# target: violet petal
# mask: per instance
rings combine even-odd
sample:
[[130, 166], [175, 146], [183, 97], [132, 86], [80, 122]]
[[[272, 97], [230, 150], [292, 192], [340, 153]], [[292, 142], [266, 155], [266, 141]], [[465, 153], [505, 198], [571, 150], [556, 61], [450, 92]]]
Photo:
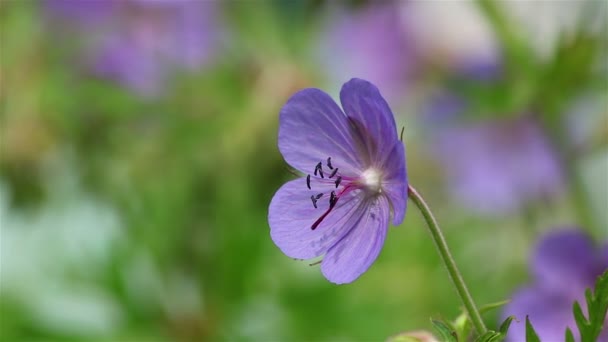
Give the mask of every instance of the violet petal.
[[368, 151], [359, 152], [366, 152], [371, 164], [376, 164], [386, 158], [394, 144], [398, 140], [396, 126], [392, 112], [388, 105], [376, 87], [369, 82], [361, 79], [354, 78], [343, 85], [340, 94], [341, 103], [347, 116], [356, 123], [358, 128], [366, 130], [360, 134]]
[[576, 326], [572, 312], [573, 299], [554, 293], [548, 292], [541, 288], [529, 287], [520, 290], [514, 294], [510, 303], [505, 306], [503, 319], [514, 314], [518, 321], [513, 321], [507, 336], [507, 341], [525, 341], [525, 319], [528, 315], [531, 322], [537, 333], [542, 341], [563, 341], [566, 327], [570, 327], [575, 334], [578, 330]]
[[[571, 230], [565, 230], [560, 232], [555, 232], [542, 239], [536, 248], [531, 264], [532, 272], [535, 276], [539, 284], [549, 290], [558, 289], [580, 289], [581, 293], [587, 287], [593, 285], [595, 273], [599, 261], [596, 255], [597, 250], [590, 238], [581, 231]], [[569, 282], [569, 286], [564, 286], [565, 279]]]
[[[268, 219], [271, 230], [271, 238], [284, 254], [290, 257], [300, 259], [308, 259], [321, 256], [353, 226], [352, 221], [358, 219], [363, 213], [360, 208], [363, 197], [357, 195], [358, 191], [354, 191], [344, 195], [340, 198], [335, 207], [315, 230], [311, 229], [312, 224], [329, 208], [329, 194], [334, 188], [333, 183], [312, 183], [312, 190], [307, 189], [305, 178], [299, 178], [283, 185], [274, 196], [270, 203]], [[322, 192], [326, 195], [318, 201], [318, 208], [314, 208], [309, 196]]]
[[408, 185], [405, 155], [405, 149], [401, 141], [397, 141], [392, 149], [385, 162], [383, 168], [386, 172], [385, 174], [384, 189], [385, 195], [389, 198], [393, 212], [393, 225], [399, 225], [403, 221], [407, 207], [407, 200], [408, 196], [407, 189]]
[[332, 282], [338, 284], [349, 283], [353, 281], [363, 274], [372, 264], [378, 256], [382, 248], [387, 232], [388, 227], [389, 207], [388, 200], [383, 196], [379, 196], [374, 200], [368, 199], [363, 202], [359, 211], [363, 213], [354, 224], [343, 238], [328, 250], [322, 262], [321, 267], [322, 272], [327, 279]]
[[328, 94], [316, 88], [309, 88], [300, 91], [293, 95], [282, 108], [280, 112], [278, 146], [286, 162], [295, 168], [305, 173], [311, 173], [317, 163], [331, 157], [335, 168], [340, 168], [342, 174], [357, 175], [363, 168], [354, 145], [350, 127], [346, 116]]

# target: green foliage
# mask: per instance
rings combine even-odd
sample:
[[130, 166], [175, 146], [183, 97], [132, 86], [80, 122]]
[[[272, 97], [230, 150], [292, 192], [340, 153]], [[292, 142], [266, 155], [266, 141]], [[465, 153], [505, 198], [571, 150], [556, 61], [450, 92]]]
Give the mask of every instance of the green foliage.
[[460, 341], [466, 341], [473, 328], [472, 323], [468, 316], [467, 312], [464, 309], [459, 316], [451, 323], [454, 328]]
[[509, 303], [511, 301], [509, 300], [504, 300], [502, 301], [496, 302], [482, 305], [479, 308], [480, 313], [483, 314], [488, 312], [499, 308]]
[[439, 335], [441, 342], [458, 342], [458, 335], [453, 327], [450, 323], [445, 321], [432, 319], [431, 321], [435, 330]]
[[[441, 329], [443, 332], [442, 336], [447, 333], [451, 336], [456, 335], [457, 341], [466, 341], [468, 340], [473, 328], [471, 320], [468, 317], [467, 313], [464, 310], [453, 322], [449, 323], [441, 321], [437, 321], [437, 325], [433, 320], [436, 330]], [[514, 317], [508, 317], [501, 325], [499, 331], [489, 331], [483, 335], [477, 337], [476, 341], [501, 341], [506, 335], [509, 326]], [[509, 300], [499, 301], [500, 302], [491, 303], [480, 306], [479, 310], [481, 314], [484, 314], [500, 307], [509, 302]]]
[[510, 316], [506, 318], [500, 326], [499, 329], [499, 331], [503, 337], [506, 337], [508, 332], [508, 330], [512, 322], [515, 318], [515, 316]]
[[565, 340], [567, 342], [575, 342], [575, 339], [573, 334], [569, 327], [566, 329]]
[[540, 342], [540, 338], [539, 338], [530, 321], [528, 316], [526, 316], [526, 329], [525, 333], [526, 337], [526, 342]]
[[[583, 312], [580, 305], [577, 301], [573, 305], [573, 310], [574, 316], [581, 338], [581, 342], [594, 342], [600, 334], [603, 328], [608, 308], [608, 271], [607, 271], [597, 278], [594, 291], [587, 289], [585, 293], [588, 314], [586, 318]], [[569, 331], [565, 333], [570, 336], [573, 334]]]
[[495, 331], [489, 330], [487, 332], [475, 339], [475, 342], [496, 342], [500, 341], [504, 338], [503, 337], [501, 333]]
[[394, 336], [389, 337], [385, 342], [428, 342], [430, 338], [434, 338], [433, 334], [423, 331], [414, 331], [412, 332], [406, 332], [398, 334]]
[[[508, 330], [512, 322], [516, 318], [513, 316], [509, 316], [503, 322], [500, 326], [498, 331], [489, 330], [484, 334], [478, 337], [475, 341], [478, 342], [497, 342], [502, 341], [506, 338]], [[496, 307], [504, 304], [508, 301], [503, 302], [499, 302], [503, 304], [500, 304], [493, 307]]]

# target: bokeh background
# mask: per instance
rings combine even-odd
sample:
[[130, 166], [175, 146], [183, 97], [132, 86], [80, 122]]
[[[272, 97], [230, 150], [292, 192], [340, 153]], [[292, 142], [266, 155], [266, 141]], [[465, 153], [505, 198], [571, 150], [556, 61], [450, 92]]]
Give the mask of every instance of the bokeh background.
[[[323, 279], [319, 267], [285, 257], [270, 239], [266, 210], [275, 190], [292, 177], [277, 148], [278, 112], [291, 94], [305, 87], [318, 87], [335, 96], [345, 81], [355, 76], [373, 81], [388, 100], [404, 133], [410, 182], [425, 196], [438, 218], [475, 299], [480, 305], [509, 298], [515, 289], [528, 281], [528, 256], [543, 233], [569, 226], [589, 233], [599, 244], [608, 238], [608, 78], [607, 6], [605, 1], [324, 1], [0, 0], [0, 101], [1, 105], [0, 204], [1, 277], [0, 338], [5, 341], [58, 340], [111, 341], [377, 341], [407, 330], [430, 329], [430, 317], [452, 319], [460, 313], [460, 304], [418, 212], [412, 205], [402, 226], [392, 228], [379, 259], [365, 275], [350, 285], [336, 286]], [[498, 311], [484, 315], [489, 326], [497, 327]]]

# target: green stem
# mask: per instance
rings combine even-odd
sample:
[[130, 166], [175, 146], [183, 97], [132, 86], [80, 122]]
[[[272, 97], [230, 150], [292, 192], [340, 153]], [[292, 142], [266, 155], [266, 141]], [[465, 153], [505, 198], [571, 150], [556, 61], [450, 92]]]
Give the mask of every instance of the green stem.
[[487, 331], [480, 314], [471, 296], [450, 252], [446, 241], [439, 227], [439, 226], [430, 209], [420, 194], [410, 185], [408, 191], [409, 198], [414, 202], [423, 215], [436, 246], [452, 280], [473, 324], [479, 335], [483, 335]]

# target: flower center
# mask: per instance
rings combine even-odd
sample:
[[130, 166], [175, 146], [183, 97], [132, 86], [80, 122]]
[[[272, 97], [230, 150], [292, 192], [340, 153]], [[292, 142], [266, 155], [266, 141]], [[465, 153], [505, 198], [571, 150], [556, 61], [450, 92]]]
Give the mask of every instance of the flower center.
[[350, 176], [341, 174], [338, 167], [334, 167], [331, 162], [331, 158], [327, 158], [326, 165], [328, 169], [323, 170], [324, 164], [322, 160], [315, 166], [313, 175], [307, 175], [306, 180], [306, 186], [309, 190], [313, 190], [313, 187], [318, 184], [330, 185], [335, 189], [327, 193], [322, 193], [312, 192], [310, 198], [315, 209], [318, 208], [318, 202], [321, 200], [325, 201], [327, 199], [329, 204], [327, 208], [315, 222], [311, 225], [311, 229], [315, 230], [327, 216], [334, 209], [340, 198], [352, 191], [359, 189], [364, 191], [365, 195], [373, 197], [379, 195], [382, 191], [382, 172], [375, 168], [370, 168], [366, 170], [357, 177]]
[[363, 172], [361, 179], [361, 183], [364, 189], [368, 192], [373, 194], [377, 194], [381, 192], [381, 175], [379, 171], [373, 168], [370, 168]]
[[360, 189], [366, 187], [358, 178], [349, 177], [341, 174], [338, 167], [334, 167], [331, 162], [331, 156], [326, 161], [327, 168], [325, 172], [323, 169], [323, 163], [322, 161], [317, 164], [314, 169], [313, 177], [309, 174], [306, 178], [306, 187], [311, 191], [314, 184], [330, 184], [336, 189], [329, 193], [329, 196], [325, 196], [327, 193], [313, 193], [310, 197], [314, 208], [318, 208], [318, 202], [322, 197], [328, 197], [329, 206], [325, 212], [312, 224], [311, 229], [315, 230], [318, 226], [334, 208], [341, 197], [349, 192], [358, 188]]

